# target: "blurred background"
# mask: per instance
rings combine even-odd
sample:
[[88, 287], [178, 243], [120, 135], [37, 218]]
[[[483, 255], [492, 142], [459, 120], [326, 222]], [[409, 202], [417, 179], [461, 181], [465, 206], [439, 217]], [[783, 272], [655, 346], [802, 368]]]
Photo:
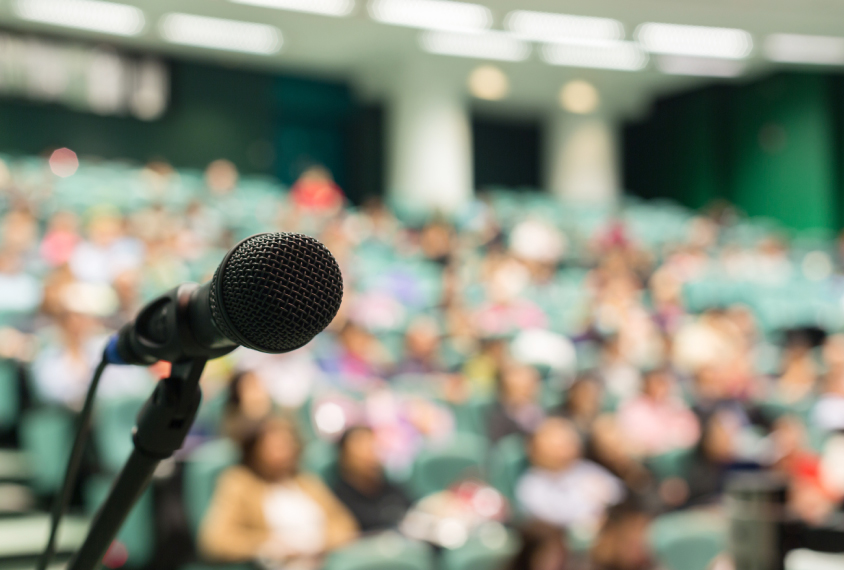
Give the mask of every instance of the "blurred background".
[[[844, 8], [821, 0], [672, 1], [430, 0], [8, 0], [0, 3], [0, 569], [31, 568], [46, 539], [50, 504], [60, 486], [82, 400], [106, 339], [146, 302], [177, 283], [208, 280], [228, 248], [263, 230], [301, 232], [321, 239], [344, 271], [345, 299], [336, 320], [308, 346], [286, 355], [268, 355], [241, 349], [206, 366], [201, 412], [182, 451], [163, 463], [103, 561], [108, 568], [193, 570], [261, 568], [351, 570], [820, 570], [844, 567], [844, 161]], [[81, 543], [91, 518], [129, 454], [135, 415], [169, 365], [109, 368], [102, 381], [79, 484], [60, 534], [57, 569]]]

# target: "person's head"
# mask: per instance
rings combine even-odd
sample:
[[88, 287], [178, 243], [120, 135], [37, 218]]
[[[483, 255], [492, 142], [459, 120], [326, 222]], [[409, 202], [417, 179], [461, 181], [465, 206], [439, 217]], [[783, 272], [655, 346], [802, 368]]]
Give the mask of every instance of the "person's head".
[[383, 475], [383, 468], [377, 452], [375, 435], [370, 428], [363, 426], [357, 426], [349, 429], [343, 434], [338, 443], [339, 466], [344, 475], [356, 480], [362, 480], [372, 482], [379, 481]]
[[658, 368], [647, 371], [644, 376], [642, 390], [644, 395], [651, 400], [657, 402], [662, 402], [670, 397], [674, 381], [670, 371], [663, 368]]
[[647, 535], [651, 519], [647, 512], [631, 502], [625, 502], [614, 507], [608, 512], [604, 523], [596, 539], [591, 553], [591, 557], [595, 567], [604, 570], [647, 570], [653, 567], [653, 559]]
[[559, 417], [552, 417], [543, 421], [531, 437], [528, 451], [531, 464], [535, 467], [551, 471], [560, 471], [567, 468], [582, 456], [582, 442], [578, 433], [570, 421]]
[[571, 386], [568, 391], [565, 407], [568, 414], [573, 417], [594, 417], [600, 411], [601, 405], [602, 391], [600, 383], [598, 379], [594, 374], [587, 373], [579, 376]]
[[726, 465], [733, 461], [735, 457], [733, 435], [730, 423], [730, 419], [726, 413], [715, 413], [708, 418], [703, 425], [703, 430], [699, 444], [698, 450], [708, 461], [719, 464]]
[[237, 186], [239, 176], [237, 168], [231, 161], [224, 159], [219, 159], [212, 162], [206, 167], [205, 174], [205, 179], [207, 187], [216, 195], [222, 195], [232, 192]]
[[515, 406], [527, 405], [536, 402], [541, 382], [539, 372], [532, 366], [525, 364], [511, 364], [500, 371], [499, 380], [499, 397], [504, 404]]
[[339, 340], [345, 350], [349, 353], [359, 357], [366, 357], [369, 353], [373, 343], [373, 336], [364, 328], [358, 324], [350, 320], [345, 325], [340, 332], [339, 336]]
[[413, 358], [426, 361], [436, 358], [439, 349], [440, 341], [440, 333], [436, 323], [430, 319], [424, 318], [420, 318], [411, 323], [405, 335], [405, 344], [408, 355]]
[[568, 560], [568, 550], [563, 531], [552, 525], [539, 521], [532, 521], [518, 530], [521, 540], [521, 547], [517, 554], [508, 567], [508, 570], [566, 570]]
[[251, 420], [259, 420], [267, 416], [272, 411], [272, 400], [259, 375], [251, 371], [245, 371], [237, 374], [233, 377], [229, 385], [227, 404], [230, 409]]
[[301, 451], [301, 442], [298, 431], [292, 421], [286, 418], [274, 416], [261, 421], [244, 439], [241, 444], [243, 464], [260, 477], [268, 481], [279, 481], [294, 476], [297, 472], [299, 459]]

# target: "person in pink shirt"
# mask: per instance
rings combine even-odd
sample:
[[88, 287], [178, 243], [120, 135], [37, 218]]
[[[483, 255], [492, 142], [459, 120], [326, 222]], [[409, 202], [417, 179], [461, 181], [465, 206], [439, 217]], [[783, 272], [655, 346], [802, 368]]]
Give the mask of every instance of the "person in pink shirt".
[[671, 372], [662, 368], [649, 371], [644, 378], [642, 393], [623, 404], [618, 413], [618, 421], [621, 432], [625, 434], [629, 444], [637, 455], [646, 456], [658, 455], [672, 450], [692, 447], [699, 440], [700, 428], [697, 418], [684, 402], [674, 392], [675, 381]]

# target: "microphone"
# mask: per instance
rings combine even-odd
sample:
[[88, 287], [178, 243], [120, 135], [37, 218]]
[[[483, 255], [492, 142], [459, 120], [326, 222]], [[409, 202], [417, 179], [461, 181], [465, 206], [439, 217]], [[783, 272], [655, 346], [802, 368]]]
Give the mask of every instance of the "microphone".
[[329, 325], [339, 310], [343, 293], [342, 274], [334, 257], [324, 245], [309, 236], [291, 233], [265, 233], [252, 236], [235, 245], [226, 255], [209, 282], [202, 285], [188, 283], [180, 285], [148, 303], [132, 322], [127, 323], [110, 340], [104, 353], [109, 364], [150, 365], [160, 360], [178, 362], [193, 359], [213, 359], [224, 355], [241, 346], [268, 353], [284, 353], [302, 347]]

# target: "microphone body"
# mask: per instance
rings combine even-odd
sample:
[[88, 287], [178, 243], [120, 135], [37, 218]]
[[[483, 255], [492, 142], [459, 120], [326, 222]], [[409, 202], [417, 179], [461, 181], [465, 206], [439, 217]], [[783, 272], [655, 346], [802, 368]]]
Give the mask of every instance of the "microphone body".
[[342, 297], [343, 285], [339, 266], [329, 251], [317, 240], [304, 235], [284, 233], [257, 234], [240, 242], [227, 253], [211, 280], [205, 284], [185, 283], [174, 288], [148, 303], [133, 321], [126, 324], [110, 340], [105, 353], [110, 364], [150, 365], [160, 360], [176, 362], [199, 358], [210, 359], [222, 356], [241, 346], [269, 353], [283, 353], [303, 346], [326, 327], [338, 312]]
[[110, 341], [105, 353], [109, 363], [148, 366], [160, 360], [176, 362], [192, 358], [213, 359], [227, 354], [239, 346], [236, 342], [228, 338], [220, 331], [212, 318], [208, 299], [211, 282], [200, 286], [194, 283], [185, 283], [174, 288], [148, 303], [139, 313], [135, 320], [124, 325]]

